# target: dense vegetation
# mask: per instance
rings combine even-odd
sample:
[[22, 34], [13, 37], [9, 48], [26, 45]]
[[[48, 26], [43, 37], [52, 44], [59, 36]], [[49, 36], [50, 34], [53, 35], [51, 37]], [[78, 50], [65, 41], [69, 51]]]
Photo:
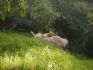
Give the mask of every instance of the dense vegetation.
[[[69, 53], [78, 54], [76, 53], [82, 54], [89, 57], [93, 58], [93, 1], [91, 0], [0, 0], [0, 66], [1, 70], [7, 69], [11, 70], [10, 69], [18, 68], [16, 70], [22, 69], [26, 70], [25, 69], [29, 70], [30, 69], [34, 69], [38, 70], [39, 68], [42, 70], [49, 68], [48, 65], [50, 65], [50, 68], [55, 68], [52, 70], [60, 69], [60, 65], [61, 66], [63, 70], [92, 70], [92, 65], [93, 67], [92, 60], [89, 61], [86, 57], [82, 60], [78, 58], [81, 58], [85, 56], [80, 57], [80, 56], [75, 57]], [[30, 31], [32, 31], [36, 33], [40, 32], [43, 33], [51, 31], [57, 32], [59, 36], [67, 38], [69, 42], [68, 46], [70, 47], [66, 50], [68, 50], [70, 53], [67, 52], [64, 52], [61, 48], [61, 50], [53, 46], [49, 45], [41, 40], [32, 38], [30, 34]], [[49, 57], [49, 61], [47, 63], [46, 61]], [[41, 52], [43, 53], [41, 54], [40, 52], [41, 50], [45, 50]], [[32, 64], [32, 67], [28, 66]], [[48, 55], [46, 55], [42, 54], [44, 53]], [[20, 33], [22, 34], [18, 34], [18, 32]], [[28, 58], [32, 58], [31, 60]], [[58, 64], [56, 63], [57, 61], [58, 63]], [[59, 55], [56, 54], [58, 53]], [[20, 63], [15, 63], [18, 62]], [[64, 58], [63, 56], [64, 54]], [[79, 64], [80, 62], [80, 66]]]
[[93, 51], [92, 53], [93, 45], [92, 43], [93, 39], [93, 6], [93, 2], [88, 0], [38, 0], [40, 1], [36, 0], [0, 0], [0, 29], [1, 31], [12, 30], [24, 32], [30, 32], [31, 30], [37, 33], [38, 32], [46, 32], [50, 30], [58, 32], [59, 35], [65, 37], [69, 40], [69, 45], [74, 46], [69, 48], [71, 51], [75, 51], [79, 53], [83, 53], [82, 52], [92, 57]]
[[50, 69], [55, 70], [92, 70], [93, 68], [93, 60], [82, 55], [78, 55], [72, 54], [69, 52], [68, 52], [56, 47], [57, 46], [50, 45], [40, 39], [33, 38], [29, 36], [17, 33], [11, 32], [13, 33], [8, 33], [0, 32], [0, 70], [52, 70]]

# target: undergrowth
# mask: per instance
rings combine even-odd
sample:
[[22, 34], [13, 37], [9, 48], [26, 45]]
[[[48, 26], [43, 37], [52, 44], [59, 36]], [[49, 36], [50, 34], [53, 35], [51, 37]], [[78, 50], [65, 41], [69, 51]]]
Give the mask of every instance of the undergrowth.
[[63, 50], [62, 49], [52, 45], [50, 45], [42, 40], [43, 39], [36, 38], [32, 38], [32, 37], [17, 33], [11, 32], [13, 33], [6, 33], [0, 32], [0, 70], [92, 70], [93, 68], [93, 60], [91, 59], [89, 59], [83, 56], [77, 55], [76, 57], [75, 55], [70, 53], [70, 52]]

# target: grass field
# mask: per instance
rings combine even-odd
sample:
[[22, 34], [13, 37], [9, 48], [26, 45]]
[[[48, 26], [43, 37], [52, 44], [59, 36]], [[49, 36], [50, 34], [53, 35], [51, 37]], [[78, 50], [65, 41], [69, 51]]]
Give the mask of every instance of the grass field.
[[71, 54], [70, 52], [62, 50], [61, 48], [57, 48], [56, 46], [50, 45], [43, 41], [43, 40], [35, 38], [33, 38], [30, 36], [25, 35], [17, 33], [12, 32], [10, 33], [6, 33], [0, 32], [0, 70], [93, 70], [93, 59], [90, 59], [82, 55]]

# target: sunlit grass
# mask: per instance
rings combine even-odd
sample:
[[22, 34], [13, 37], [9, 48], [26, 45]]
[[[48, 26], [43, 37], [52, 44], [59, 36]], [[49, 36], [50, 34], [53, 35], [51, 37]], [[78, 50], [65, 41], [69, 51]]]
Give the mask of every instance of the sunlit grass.
[[60, 48], [58, 48], [55, 46], [47, 44], [47, 43], [40, 39], [34, 38], [29, 37], [21, 34], [15, 33], [4, 33], [0, 32], [0, 70], [92, 70], [93, 68], [93, 60], [87, 59], [85, 56], [82, 60], [81, 58], [84, 56], [75, 56], [66, 51], [65, 51]]
[[73, 62], [71, 60], [71, 56], [70, 56], [65, 52], [58, 49], [55, 49], [55, 50], [51, 48], [50, 50], [49, 46], [45, 46], [44, 48], [40, 48], [35, 46], [36, 47], [34, 47], [30, 49], [28, 49], [30, 50], [25, 53], [23, 57], [17, 56], [19, 55], [11, 56], [7, 56], [7, 54], [3, 57], [0, 58], [1, 64], [0, 63], [1, 67], [2, 70], [7, 69], [15, 69], [16, 67], [16, 70], [22, 68], [22, 69], [26, 69], [41, 70], [52, 70], [50, 69], [54, 70], [58, 70], [56, 69], [61, 70], [59, 69], [64, 70], [68, 70], [72, 69], [73, 65], [72, 66]]

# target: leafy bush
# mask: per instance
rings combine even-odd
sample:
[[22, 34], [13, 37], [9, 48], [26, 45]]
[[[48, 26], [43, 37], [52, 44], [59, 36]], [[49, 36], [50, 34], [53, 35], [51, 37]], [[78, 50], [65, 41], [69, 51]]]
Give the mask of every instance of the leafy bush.
[[[2, 20], [4, 15], [4, 21], [0, 21], [2, 24], [0, 24], [1, 27], [0, 28], [8, 30], [7, 29], [13, 30], [14, 29], [21, 31], [28, 31], [32, 30], [31, 29], [35, 31], [42, 31], [49, 30], [49, 28], [53, 22], [56, 18], [57, 16], [58, 18], [58, 14], [50, 1], [46, 0], [38, 0], [40, 1], [36, 0], [18, 0], [14, 1], [8, 0], [10, 1], [6, 2], [7, 3], [9, 2], [9, 7], [7, 6], [10, 10], [7, 12], [7, 10], [5, 15], [3, 10], [4, 10], [2, 7], [4, 7], [4, 5], [2, 5], [1, 10], [0, 13], [1, 11], [1, 16]], [[2, 3], [4, 2], [3, 0]], [[8, 4], [4, 4], [6, 5]], [[28, 27], [28, 30], [27, 29]], [[37, 29], [34, 29], [35, 28]]]
[[78, 53], [84, 52], [85, 46], [88, 40], [89, 33], [87, 32], [89, 32], [91, 28], [88, 23], [88, 19], [89, 19], [87, 16], [88, 12], [92, 10], [92, 5], [89, 5], [87, 2], [80, 0], [75, 1], [77, 0], [67, 0], [69, 1], [63, 0], [57, 1], [55, 0], [55, 2], [53, 1], [55, 5], [57, 8], [57, 9], [60, 13], [61, 14], [59, 18], [55, 20], [55, 24], [53, 25], [55, 29], [59, 34], [60, 36], [65, 37], [69, 40], [69, 45], [72, 45], [70, 48], [71, 51], [80, 52]]

